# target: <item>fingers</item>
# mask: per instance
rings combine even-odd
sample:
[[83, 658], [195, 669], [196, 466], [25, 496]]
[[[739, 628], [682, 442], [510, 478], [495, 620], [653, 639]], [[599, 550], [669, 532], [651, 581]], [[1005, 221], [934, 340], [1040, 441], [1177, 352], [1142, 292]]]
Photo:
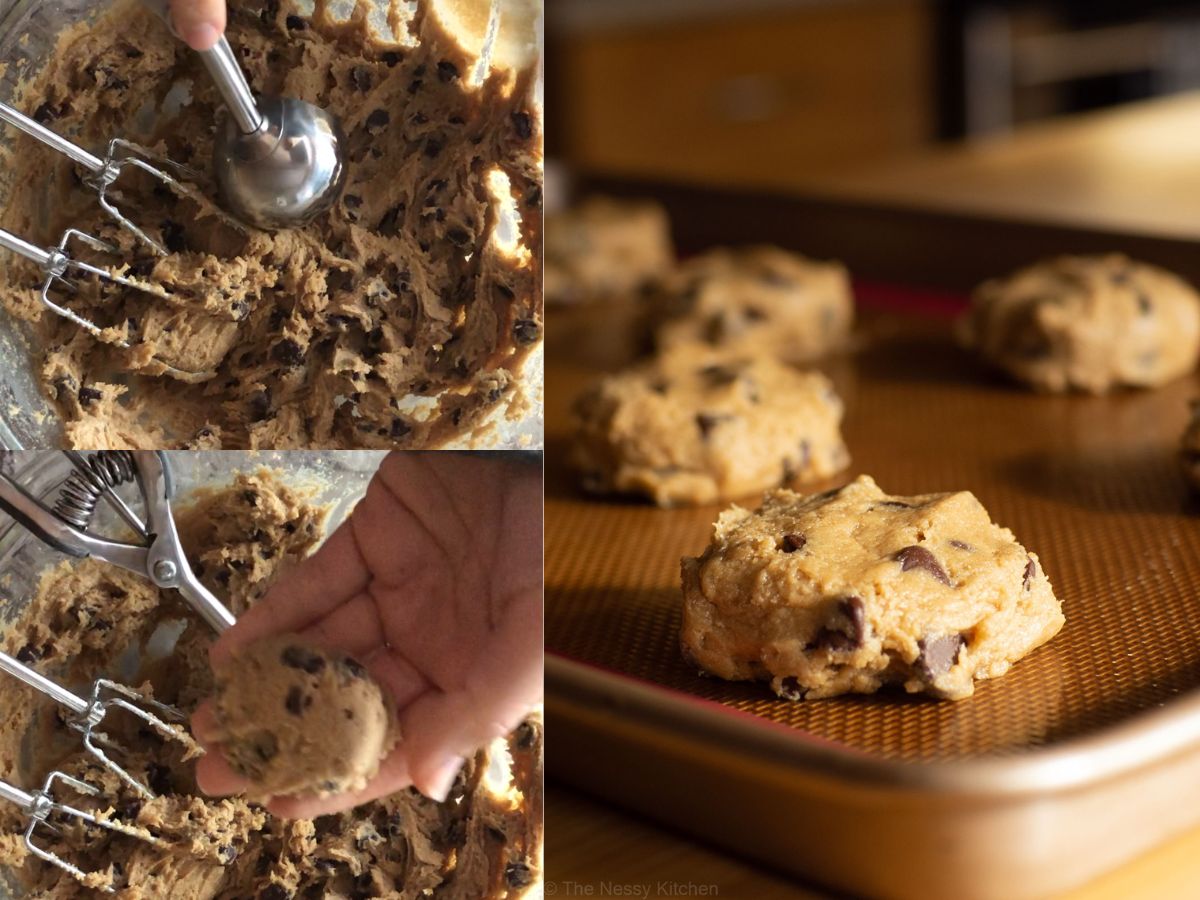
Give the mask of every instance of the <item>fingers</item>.
[[352, 528], [348, 520], [310, 557], [282, 576], [259, 602], [241, 616], [237, 623], [220, 637], [210, 649], [210, 659], [214, 667], [226, 661], [234, 650], [265, 637], [288, 632], [300, 632], [343, 603], [361, 593], [369, 583], [369, 574], [356, 546]]
[[226, 8], [224, 0], [170, 0], [171, 22], [178, 36], [193, 49], [200, 51], [210, 49], [225, 31], [226, 23]]
[[468, 674], [464, 688], [446, 693], [429, 691], [402, 711], [401, 720], [405, 754], [415, 787], [431, 799], [443, 800], [464, 757], [515, 727], [532, 706], [540, 700], [542, 691], [542, 633], [539, 596], [512, 604], [512, 610]]
[[219, 734], [212, 702], [207, 700], [194, 712], [191, 723], [193, 734], [207, 752], [197, 763], [196, 770], [197, 785], [203, 792], [212, 796], [224, 796], [242, 793], [252, 786], [248, 780], [234, 771], [222, 754], [219, 744], [215, 743], [215, 738]]

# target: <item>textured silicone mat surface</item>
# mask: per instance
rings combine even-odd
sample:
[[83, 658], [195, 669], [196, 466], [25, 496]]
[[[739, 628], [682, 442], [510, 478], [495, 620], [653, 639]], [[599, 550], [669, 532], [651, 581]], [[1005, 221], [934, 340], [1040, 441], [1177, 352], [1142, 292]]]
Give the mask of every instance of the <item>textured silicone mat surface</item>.
[[1190, 498], [1175, 455], [1191, 398], [1200, 394], [1195, 375], [1153, 392], [1125, 392], [1103, 397], [1034, 395], [987, 371], [954, 344], [948, 317], [860, 311], [860, 347], [822, 367], [834, 379], [848, 407], [844, 432], [854, 461], [842, 477], [812, 486], [814, 492], [868, 473], [888, 492], [906, 494], [968, 489], [1027, 547], [1038, 553], [1067, 615], [1063, 632], [996, 681], [980, 683], [973, 699], [943, 703], [890, 691], [871, 696], [794, 703], [775, 699], [766, 686], [701, 677], [678, 655], [679, 559], [703, 551], [719, 506], [662, 511], [637, 501], [588, 497], [577, 490], [565, 462], [572, 399], [585, 384], [618, 359], [595, 339], [599, 330], [620, 335], [619, 323], [606, 316], [554, 309], [548, 316], [546, 522], [546, 650], [691, 694], [869, 753], [911, 761], [1012, 753], [1096, 732], [1200, 686], [1200, 506]]

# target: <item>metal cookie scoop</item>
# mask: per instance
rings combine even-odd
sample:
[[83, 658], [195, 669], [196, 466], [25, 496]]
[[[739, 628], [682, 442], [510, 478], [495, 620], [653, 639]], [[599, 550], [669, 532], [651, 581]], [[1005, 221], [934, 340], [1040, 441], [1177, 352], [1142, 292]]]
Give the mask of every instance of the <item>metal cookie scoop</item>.
[[[214, 143], [214, 173], [224, 208], [239, 219], [263, 229], [281, 229], [306, 224], [334, 204], [345, 180], [344, 140], [338, 120], [326, 111], [296, 98], [266, 97], [258, 104], [227, 40], [223, 35], [214, 47], [199, 54], [231, 114], [218, 129]], [[146, 4], [171, 27], [166, 0], [145, 0]]]

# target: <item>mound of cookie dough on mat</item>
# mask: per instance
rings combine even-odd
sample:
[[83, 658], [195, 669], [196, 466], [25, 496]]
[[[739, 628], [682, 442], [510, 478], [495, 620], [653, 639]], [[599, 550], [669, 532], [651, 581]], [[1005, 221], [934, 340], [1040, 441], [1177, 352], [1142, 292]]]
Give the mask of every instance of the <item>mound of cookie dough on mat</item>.
[[346, 654], [309, 645], [293, 634], [266, 639], [239, 650], [216, 671], [215, 738], [233, 769], [253, 782], [253, 795], [264, 797], [299, 794], [324, 796], [361, 790], [378, 771], [380, 762], [400, 738], [392, 701], [361, 664]]
[[[155, 847], [100, 829], [38, 830], [38, 842], [130, 900], [301, 900], [305, 898], [516, 897], [538, 877], [542, 823], [542, 724], [532, 717], [501, 742], [468, 760], [446, 803], [436, 803], [409, 789], [342, 813], [309, 820], [279, 820], [247, 797], [209, 798], [197, 790], [193, 764], [173, 742], [164, 742], [138, 728], [132, 716], [111, 715], [104, 726], [124, 752], [119, 761], [157, 794], [150, 800], [133, 793], [81, 749], [80, 738], [48, 699], [10, 678], [0, 683], [4, 714], [0, 727], [0, 778], [23, 787], [39, 785], [54, 767], [100, 786], [100, 799], [68, 793], [59, 798], [88, 811], [108, 811], [119, 820], [148, 830], [162, 841]], [[172, 654], [148, 662], [129, 684], [190, 714], [215, 688], [207, 652], [216, 635], [180, 598], [127, 571], [93, 560], [71, 561], [47, 570], [30, 605], [5, 629], [3, 648], [40, 671], [71, 684], [89, 683], [100, 673], [112, 674], [131, 648], [143, 648], [160, 626], [183, 631]], [[258, 601], [281, 570], [309, 554], [321, 538], [325, 512], [266, 472], [242, 477], [177, 510], [181, 539], [200, 579], [238, 615]], [[30, 896], [53, 900], [103, 896], [28, 853], [21, 839], [27, 820], [14, 805], [0, 803], [0, 861]], [[497, 758], [504, 762], [508, 786], [484, 776]], [[320, 673], [304, 684], [299, 704], [323, 683]]]
[[1156, 387], [1194, 370], [1200, 350], [1200, 296], [1184, 280], [1162, 269], [1113, 254], [1104, 256], [1066, 256], [1032, 265], [1007, 277], [986, 282], [973, 294], [971, 310], [960, 324], [962, 338], [987, 361], [1037, 390], [1059, 392], [1075, 389], [1099, 395], [1119, 386]]
[[682, 560], [683, 611], [681, 645], [684, 655], [704, 671], [729, 680], [768, 680], [778, 696], [792, 700], [824, 698], [847, 693], [871, 693], [888, 684], [950, 700], [973, 695], [975, 681], [1002, 676], [1013, 663], [1053, 637], [1065, 623], [1060, 606], [1036, 555], [1021, 546], [1010, 531], [991, 522], [988, 512], [970, 492], [904, 497], [888, 496], [866, 475], [840, 489], [806, 497], [785, 489], [769, 492], [756, 512], [734, 506], [719, 516], [710, 545], [701, 556]]
[[[171, 36], [154, 15], [132, 0], [119, 0], [94, 22], [66, 30], [40, 72], [29, 74], [14, 103], [54, 129], [96, 148], [118, 134], [138, 141], [197, 172], [196, 191], [183, 198], [164, 186], [121, 176], [124, 212], [170, 251], [161, 258], [111, 223], [70, 162], [24, 136], [11, 138], [2, 155], [0, 226], [44, 245], [54, 244], [65, 224], [80, 227], [120, 246], [119, 258], [101, 257], [117, 271], [167, 289], [168, 298], [87, 283], [62, 302], [103, 329], [99, 337], [44, 308], [37, 298], [42, 275], [29, 263], [0, 265], [0, 302], [32, 328], [34, 365], [44, 391], [63, 421], [69, 446], [164, 448], [436, 447], [451, 442], [487, 444], [497, 417], [524, 415], [532, 401], [517, 374], [541, 338], [541, 124], [534, 100], [535, 66], [494, 69], [476, 84], [477, 54], [467, 52], [438, 16], [449, 0], [426, 0], [393, 6], [399, 36], [385, 41], [369, 29], [364, 2], [348, 22], [334, 22], [324, 2], [307, 18], [286, 0], [231, 3], [228, 36], [255, 92], [299, 97], [337, 114], [346, 133], [347, 182], [336, 207], [306, 227], [271, 234], [237, 226], [207, 199], [215, 196], [210, 159], [221, 101], [197, 54]], [[156, 130], [139, 132], [145, 114], [190, 97], [176, 118], [152, 117]], [[502, 207], [520, 217], [514, 245], [496, 236]], [[485, 20], [489, 3], [476, 0]]]
[[726, 356], [692, 345], [664, 353], [648, 364], [603, 379], [579, 398], [575, 405], [577, 428], [571, 459], [588, 491], [642, 494], [661, 506], [699, 504], [739, 497], [795, 480], [810, 481], [832, 476], [850, 462], [839, 428], [844, 408], [830, 381], [821, 373], [802, 373], [767, 356]]
[[840, 263], [816, 261], [771, 245], [739, 248], [716, 248], [680, 264], [646, 299], [647, 317], [655, 346], [661, 349], [696, 343], [738, 354], [768, 354], [792, 363], [810, 362], [844, 346], [853, 323], [854, 302], [847, 271]]

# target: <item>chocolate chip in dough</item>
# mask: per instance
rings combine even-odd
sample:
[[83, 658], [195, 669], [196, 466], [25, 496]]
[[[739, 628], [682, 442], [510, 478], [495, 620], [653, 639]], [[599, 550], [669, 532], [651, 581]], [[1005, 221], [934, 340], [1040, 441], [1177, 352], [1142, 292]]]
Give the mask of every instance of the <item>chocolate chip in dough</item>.
[[403, 60], [403, 56], [400, 52], [394, 51], [387, 51], [382, 54], [381, 58], [389, 68], [392, 68], [398, 64]]
[[795, 533], [788, 533], [783, 536], [780, 547], [784, 553], [793, 553], [803, 548], [806, 544], [807, 540], [803, 534]]
[[304, 351], [298, 342], [289, 338], [284, 338], [273, 346], [271, 353], [273, 359], [288, 366], [300, 366], [304, 359]]
[[373, 81], [371, 70], [365, 66], [358, 65], [352, 68], [350, 74], [350, 79], [354, 87], [359, 91], [365, 93], [371, 89]]
[[339, 659], [339, 665], [343, 671], [353, 678], [362, 679], [366, 679], [368, 675], [366, 670], [362, 665], [352, 658], [347, 657]]
[[534, 726], [528, 722], [522, 722], [517, 728], [514, 733], [514, 743], [520, 749], [532, 749], [536, 735]]
[[532, 118], [527, 112], [521, 111], [517, 111], [512, 114], [512, 120], [515, 132], [520, 139], [525, 140], [529, 140], [533, 135], [533, 123]]
[[302, 31], [306, 29], [306, 23], [304, 19], [296, 15], [290, 15], [286, 17], [285, 23], [287, 28], [294, 31]]
[[20, 648], [16, 654], [16, 658], [21, 662], [27, 665], [31, 665], [40, 658], [40, 654], [37, 648], [27, 642], [23, 647]]
[[291, 900], [293, 894], [283, 886], [277, 883], [271, 883], [259, 894], [259, 900]]
[[288, 712], [297, 717], [302, 716], [305, 707], [303, 691], [297, 686], [291, 686], [285, 700], [285, 706]]
[[250, 421], [261, 421], [267, 418], [270, 412], [271, 406], [270, 390], [264, 388], [251, 395], [248, 401], [248, 410]]
[[961, 648], [966, 643], [962, 634], [954, 634], [922, 639], [919, 643], [920, 653], [917, 663], [926, 680], [932, 680], [950, 670], [957, 661]]
[[400, 439], [411, 433], [412, 427], [402, 419], [398, 418], [393, 418], [389, 432], [390, 436], [394, 439]]
[[1137, 293], [1137, 299], [1140, 315], [1149, 315], [1153, 310], [1153, 305], [1149, 297], [1143, 292], [1139, 290]]
[[367, 131], [373, 135], [381, 134], [390, 122], [390, 115], [385, 109], [376, 109], [369, 114], [365, 123]]
[[79, 389], [78, 394], [79, 401], [82, 405], [86, 406], [102, 398], [102, 392], [96, 389], [85, 386]]
[[1030, 557], [1024, 570], [1023, 579], [1023, 590], [1029, 590], [1033, 580], [1037, 574], [1037, 566], [1035, 561]]
[[459, 78], [459, 71], [456, 65], [449, 61], [443, 60], [438, 63], [437, 68], [439, 80], [445, 83], [451, 83]]
[[734, 417], [730, 415], [725, 415], [705, 413], [698, 413], [695, 418], [702, 438], [707, 439], [715, 428], [723, 422], [732, 420]]
[[776, 694], [782, 699], [794, 701], [799, 701], [805, 699], [807, 691], [795, 676], [788, 676], [781, 679], [779, 686], [776, 690]]
[[515, 862], [507, 865], [505, 869], [505, 880], [509, 887], [516, 888], [521, 888], [529, 885], [533, 880], [533, 876], [530, 868], [525, 862]]
[[147, 764], [147, 783], [153, 792], [160, 796], [172, 794], [174, 790], [170, 777], [170, 769], [153, 761]]
[[951, 539], [948, 543], [954, 548], [966, 551], [969, 551], [973, 548], [967, 543], [957, 539]]
[[288, 667], [298, 669], [314, 675], [321, 673], [326, 665], [325, 659], [319, 655], [303, 647], [293, 645], [285, 648], [281, 654], [281, 662]]
[[896, 561], [901, 562], [901, 571], [908, 571], [914, 569], [923, 569], [940, 582], [946, 585], [951, 585], [950, 578], [932, 553], [924, 547], [914, 545], [902, 549], [895, 556]]
[[222, 844], [217, 847], [216, 854], [219, 862], [224, 865], [228, 865], [234, 861], [238, 857], [238, 852], [236, 848], [229, 844]]
[[514, 339], [518, 344], [527, 345], [535, 343], [541, 337], [541, 330], [536, 321], [529, 319], [519, 319], [514, 322], [513, 329], [513, 335]]

